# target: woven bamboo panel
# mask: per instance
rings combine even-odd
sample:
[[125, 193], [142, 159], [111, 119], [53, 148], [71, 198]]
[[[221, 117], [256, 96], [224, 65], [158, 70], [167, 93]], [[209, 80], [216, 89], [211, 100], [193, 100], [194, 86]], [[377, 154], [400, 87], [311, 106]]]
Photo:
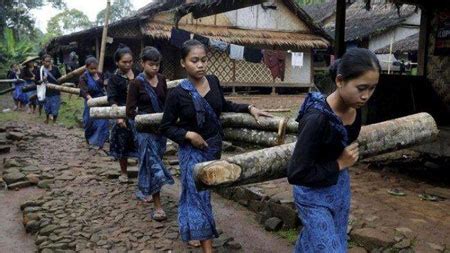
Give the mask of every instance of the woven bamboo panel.
[[254, 63], [243, 61], [236, 61], [236, 82], [249, 83], [269, 83], [273, 82], [270, 71], [264, 64], [260, 63]]
[[175, 73], [176, 73], [177, 66], [180, 64], [178, 60], [177, 62], [173, 57], [166, 57], [168, 58], [164, 58], [162, 62], [162, 72], [164, 76], [168, 79], [172, 80], [176, 79]]
[[233, 64], [232, 60], [228, 57], [227, 53], [214, 50], [210, 49], [208, 53], [208, 59], [209, 57], [208, 66], [208, 74], [213, 74], [217, 76], [221, 82], [232, 82], [234, 81], [233, 72]]

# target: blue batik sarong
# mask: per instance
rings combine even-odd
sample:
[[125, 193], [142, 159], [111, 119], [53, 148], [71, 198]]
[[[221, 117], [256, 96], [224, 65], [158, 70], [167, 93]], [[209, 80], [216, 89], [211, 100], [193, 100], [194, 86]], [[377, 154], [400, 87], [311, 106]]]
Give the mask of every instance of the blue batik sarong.
[[[351, 197], [349, 172], [346, 168], [345, 170], [340, 171], [336, 185], [320, 188], [314, 188], [296, 185], [293, 188], [293, 194], [299, 217], [303, 224], [303, 228], [295, 246], [295, 253], [343, 253], [347, 252], [347, 227], [350, 208], [350, 201]], [[348, 141], [347, 131], [344, 126], [341, 120], [331, 109], [327, 104], [324, 96], [317, 92], [308, 94], [299, 112], [298, 122], [309, 109], [315, 109], [320, 111], [328, 116], [331, 127], [335, 128], [341, 135], [341, 144], [345, 147]]]
[[[87, 104], [87, 99], [84, 103], [83, 120], [83, 124], [85, 136], [86, 139], [89, 144], [102, 148], [109, 137], [109, 121], [106, 119], [94, 119], [90, 118], [89, 108]], [[84, 75], [86, 75], [88, 90], [89, 93], [92, 98], [100, 97], [105, 95], [102, 87], [100, 87], [90, 74], [86, 71]]]
[[15, 88], [13, 92], [13, 97], [16, 101], [20, 101], [23, 104], [27, 104], [28, 102], [28, 97], [26, 93], [22, 91], [22, 89], [25, 85], [25, 82], [16, 82], [15, 84]]
[[[36, 94], [37, 96], [37, 90], [32, 90], [25, 93], [27, 97], [27, 104], [30, 105], [37, 105], [38, 100]], [[25, 85], [35, 84], [33, 80], [25, 80]], [[31, 97], [35, 96], [34, 97], [34, 98]]]
[[[174, 184], [174, 181], [170, 173], [164, 165], [162, 159], [165, 152], [167, 139], [159, 134], [138, 132], [136, 134], [138, 147], [139, 157], [138, 189], [135, 195], [140, 199], [145, 198], [160, 191], [163, 185], [168, 184]], [[142, 82], [151, 102], [153, 110], [157, 113], [163, 111], [156, 93], [147, 81], [143, 73], [138, 75], [137, 79]]]
[[47, 115], [59, 116], [58, 115], [59, 111], [61, 102], [61, 99], [59, 95], [54, 95], [52, 96], [47, 96], [44, 103], [44, 109]]
[[[217, 135], [207, 140], [208, 146], [204, 151], [196, 148], [189, 143], [184, 143], [180, 145], [178, 154], [180, 163], [182, 190], [179, 203], [178, 212], [178, 219], [180, 230], [181, 239], [184, 241], [197, 240], [206, 240], [218, 237], [211, 204], [211, 195], [210, 191], [197, 191], [193, 175], [193, 169], [196, 164], [203, 162], [220, 159], [222, 144], [222, 136], [218, 133]], [[207, 119], [216, 123], [217, 129], [221, 129], [220, 121], [212, 108], [204, 98], [199, 94], [190, 81], [184, 80], [180, 85], [191, 94], [196, 112], [197, 122], [200, 129]]]

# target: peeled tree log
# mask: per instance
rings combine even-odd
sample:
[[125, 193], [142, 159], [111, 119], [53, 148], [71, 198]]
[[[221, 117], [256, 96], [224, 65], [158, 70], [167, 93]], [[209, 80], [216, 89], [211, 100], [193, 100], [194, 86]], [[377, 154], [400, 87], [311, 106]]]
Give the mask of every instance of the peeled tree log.
[[[93, 107], [108, 106], [110, 105], [107, 99], [107, 96], [103, 96], [101, 97], [89, 99], [87, 103], [89, 107]], [[180, 79], [178, 80], [168, 81], [167, 84], [168, 89], [170, 89], [175, 87], [184, 79]]]
[[47, 89], [55, 90], [71, 94], [79, 95], [80, 93], [80, 89], [78, 88], [74, 88], [66, 86], [53, 84], [49, 83], [47, 83], [46, 86]]
[[92, 118], [105, 119], [111, 119], [126, 118], [126, 107], [124, 106], [113, 106], [109, 107], [94, 107], [90, 108], [90, 117]]
[[[281, 178], [286, 176], [286, 169], [295, 147], [295, 143], [282, 145], [255, 151], [230, 157], [224, 159], [197, 164], [194, 169], [194, 176], [196, 183], [198, 189], [240, 185], [259, 182]], [[362, 127], [361, 132], [357, 140], [360, 150], [360, 159], [408, 147], [433, 141], [436, 137], [438, 133], [437, 125], [432, 116], [426, 113], [421, 113]]]
[[135, 123], [137, 131], [144, 132], [156, 132], [158, 129], [162, 120], [163, 113], [154, 113], [152, 114], [148, 114], [136, 115], [135, 119]]
[[101, 96], [103, 97], [92, 98], [87, 101], [87, 105], [90, 107], [95, 107], [108, 106], [109, 104], [107, 97], [108, 96]]
[[234, 142], [234, 141], [254, 144], [262, 146], [270, 147], [279, 145], [287, 143], [291, 143], [296, 141], [296, 135], [289, 135], [279, 134], [276, 132], [264, 131], [252, 129], [242, 128], [224, 128], [224, 139]]
[[258, 123], [252, 115], [245, 113], [225, 113], [220, 116], [223, 128], [246, 128], [262, 130], [269, 131], [278, 131], [284, 129], [288, 133], [296, 133], [298, 128], [298, 124], [295, 120], [281, 117], [259, 117]]
[[58, 84], [59, 83], [63, 83], [75, 77], [77, 77], [84, 73], [85, 69], [86, 70], [85, 66], [83, 66], [79, 68], [74, 70], [63, 76], [57, 79]]

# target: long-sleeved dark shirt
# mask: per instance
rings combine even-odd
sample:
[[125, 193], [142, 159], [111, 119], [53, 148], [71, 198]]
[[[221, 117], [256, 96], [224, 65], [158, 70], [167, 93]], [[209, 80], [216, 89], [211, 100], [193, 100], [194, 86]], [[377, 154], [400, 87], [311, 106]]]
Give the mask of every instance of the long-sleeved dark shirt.
[[[310, 187], [328, 187], [336, 184], [339, 176], [339, 167], [337, 160], [345, 147], [341, 143], [341, 135], [329, 124], [328, 116], [318, 110], [312, 109], [303, 116], [299, 123], [297, 140], [293, 154], [289, 163], [287, 172], [289, 184], [300, 185]], [[359, 109], [356, 118], [353, 124], [345, 127], [348, 134], [348, 145], [356, 140], [359, 134], [361, 127], [361, 115]]]
[[[120, 73], [119, 71], [116, 71], [116, 73], [110, 77], [109, 81], [108, 79], [107, 93], [108, 103], [109, 101], [110, 105], [125, 106], [126, 104], [127, 94], [128, 90], [128, 86], [131, 80], [125, 75]], [[134, 77], [136, 78], [138, 73], [134, 73]]]
[[[59, 85], [57, 79], [61, 77], [61, 75], [59, 70], [57, 67], [53, 66], [51, 70], [49, 71], [53, 76], [52, 78], [49, 74], [47, 77], [47, 81], [50, 83], [54, 84]], [[46, 96], [50, 97], [51, 96], [60, 95], [60, 91], [48, 89], [46, 89]], [[39, 81], [43, 79], [42, 78], [40, 68], [38, 68], [37, 71], [36, 79]]]
[[[79, 83], [80, 92], [80, 96], [86, 99], [88, 95], [92, 97], [96, 97], [100, 94], [94, 94], [94, 91], [89, 89], [88, 84], [88, 82], [86, 74], [82, 74], [84, 75], [80, 76]], [[99, 72], [98, 77], [99, 75], [99, 79], [95, 80], [96, 83], [98, 88], [103, 92], [104, 88], [104, 81], [103, 77]]]
[[[195, 132], [201, 135], [206, 140], [222, 132], [220, 127], [219, 130], [211, 120], [206, 120], [202, 128], [198, 127], [195, 108], [191, 97], [188, 91], [184, 90], [181, 86], [177, 86], [170, 91], [166, 101], [164, 113], [160, 128], [161, 133], [170, 139], [180, 144], [184, 142], [187, 131]], [[219, 117], [222, 112], [248, 112], [248, 104], [238, 104], [225, 100], [222, 88], [217, 77], [213, 75], [206, 76], [209, 83], [210, 90], [204, 97], [211, 106], [218, 117]]]
[[[150, 84], [144, 83], [137, 79], [136, 80], [131, 81], [129, 86], [127, 99], [126, 104], [126, 114], [129, 119], [134, 119], [137, 114], [152, 113], [156, 113], [152, 105], [150, 97], [147, 92], [144, 86]], [[162, 109], [166, 100], [167, 92], [167, 84], [165, 79], [163, 75], [158, 74], [158, 83], [156, 87], [149, 87], [154, 90], [158, 98], [158, 99]]]

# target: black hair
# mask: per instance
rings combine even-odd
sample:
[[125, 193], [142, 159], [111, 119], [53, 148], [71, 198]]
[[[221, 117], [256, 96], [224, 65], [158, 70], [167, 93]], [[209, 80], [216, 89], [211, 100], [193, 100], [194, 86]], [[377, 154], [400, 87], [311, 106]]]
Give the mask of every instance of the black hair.
[[160, 62], [162, 60], [162, 56], [160, 52], [159, 52], [157, 48], [149, 46], [145, 47], [141, 55], [141, 58], [143, 62], [148, 61], [156, 62]]
[[93, 56], [89, 55], [89, 57], [88, 55], [85, 61], [85, 66], [87, 67], [92, 64], [96, 64], [96, 65], [98, 64], [98, 60]]
[[381, 71], [381, 67], [378, 59], [374, 53], [367, 49], [361, 48], [353, 48], [348, 50], [342, 57], [343, 58], [338, 59], [330, 66], [329, 71], [330, 76], [333, 82], [334, 83], [337, 76], [340, 75], [344, 81], [348, 81], [359, 77], [368, 71], [372, 71], [371, 70], [379, 72]]
[[199, 41], [194, 39], [190, 39], [190, 40], [185, 41], [182, 46], [181, 51], [181, 58], [184, 59], [185, 59], [192, 49], [196, 47], [202, 47], [205, 51], [206, 53], [207, 49], [206, 46]]
[[47, 58], [53, 59], [52, 58], [52, 56], [48, 54], [44, 54], [43, 56], [42, 54], [41, 60], [43, 61]]
[[114, 54], [114, 60], [115, 62], [119, 62], [124, 55], [129, 54], [132, 56], [133, 56], [133, 54], [130, 48], [127, 46], [121, 43], [117, 49]]

